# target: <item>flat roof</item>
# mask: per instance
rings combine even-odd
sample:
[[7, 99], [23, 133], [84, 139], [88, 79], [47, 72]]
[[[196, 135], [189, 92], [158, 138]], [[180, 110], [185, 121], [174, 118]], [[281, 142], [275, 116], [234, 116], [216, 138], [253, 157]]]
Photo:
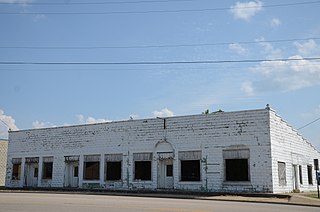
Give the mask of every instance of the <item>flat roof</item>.
[[112, 124], [126, 122], [132, 122], [145, 121], [163, 119], [174, 119], [186, 117], [193, 117], [209, 115], [223, 114], [228, 113], [228, 114], [233, 113], [256, 112], [254, 111], [263, 111], [267, 109], [269, 110], [273, 110], [270, 108], [265, 108], [261, 109], [243, 110], [238, 111], [234, 111], [224, 112], [226, 111], [219, 112], [219, 111], [208, 113], [210, 114], [203, 114], [183, 115], [177, 116], [165, 117], [147, 118], [135, 119], [121, 120], [117, 121], [103, 122], [95, 123], [79, 124], [63, 126], [48, 127], [42, 128], [25, 129], [19, 130], [14, 130], [8, 132], [10, 133], [26, 131], [30, 131], [43, 130], [50, 129], [69, 128], [83, 126], [91, 126], [105, 124]]

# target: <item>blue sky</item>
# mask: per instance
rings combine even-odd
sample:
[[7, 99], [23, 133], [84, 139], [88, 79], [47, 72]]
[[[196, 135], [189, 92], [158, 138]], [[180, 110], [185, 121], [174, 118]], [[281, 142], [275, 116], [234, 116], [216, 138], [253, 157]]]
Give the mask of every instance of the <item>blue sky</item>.
[[[267, 103], [293, 126], [298, 128], [320, 117], [320, 61], [305, 59], [320, 56], [320, 1], [257, 1], [159, 0], [139, 1], [135, 0], [117, 1], [98, 0], [102, 4], [86, 4], [93, 1], [84, 0], [72, 1], [0, 0], [0, 62], [120, 62], [199, 61], [289, 59], [299, 59], [295, 61], [265, 61], [250, 63], [188, 64], [154, 65], [40, 65], [26, 65], [0, 64], [0, 119], [13, 129], [23, 129], [122, 120], [163, 116], [199, 114], [206, 109], [232, 111], [264, 108]], [[320, 150], [320, 120], [299, 131]], [[0, 121], [0, 138], [7, 138], [7, 127]]]

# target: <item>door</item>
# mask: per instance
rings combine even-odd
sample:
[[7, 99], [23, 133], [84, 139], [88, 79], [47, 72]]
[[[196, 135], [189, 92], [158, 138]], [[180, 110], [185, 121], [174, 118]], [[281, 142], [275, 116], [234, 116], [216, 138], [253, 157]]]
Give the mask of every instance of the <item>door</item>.
[[65, 187], [78, 187], [79, 177], [79, 165], [78, 161], [76, 162], [70, 162], [66, 163], [66, 168], [65, 183]]
[[171, 159], [166, 159], [164, 160], [159, 160], [158, 169], [158, 188], [165, 189], [172, 189], [173, 187], [173, 160]]
[[299, 180], [298, 176], [299, 178], [298, 173], [298, 167], [297, 165], [293, 165], [293, 190], [297, 192], [298, 190], [299, 192], [299, 186], [300, 188], [299, 183], [299, 182], [298, 178]]
[[38, 171], [39, 173], [38, 167], [38, 163], [28, 163], [26, 167], [26, 186], [29, 187], [37, 187], [38, 183]]

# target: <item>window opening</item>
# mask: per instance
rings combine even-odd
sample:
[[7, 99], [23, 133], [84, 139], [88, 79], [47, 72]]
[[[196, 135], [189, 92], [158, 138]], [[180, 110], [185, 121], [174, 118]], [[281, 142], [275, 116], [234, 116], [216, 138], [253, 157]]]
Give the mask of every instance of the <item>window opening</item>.
[[74, 169], [74, 177], [78, 177], [78, 173], [79, 169], [78, 166], [75, 166]]
[[302, 167], [303, 166], [299, 165], [299, 180], [300, 184], [303, 184], [303, 180], [302, 171]]
[[13, 164], [12, 181], [13, 180], [20, 180], [21, 170], [21, 164]]
[[200, 181], [200, 160], [181, 160], [181, 181]]
[[94, 161], [96, 162], [84, 162], [84, 179], [87, 180], [99, 180], [100, 178], [99, 173], [100, 175], [100, 165], [99, 161]]
[[172, 177], [173, 175], [173, 165], [166, 165], [166, 176], [168, 177]]
[[43, 165], [43, 172], [42, 179], [52, 179], [52, 178], [53, 162], [44, 162]]
[[135, 180], [151, 180], [151, 161], [135, 161]]
[[312, 171], [312, 166], [310, 165], [307, 166], [308, 178], [308, 184], [311, 185], [313, 184]]
[[226, 181], [249, 181], [249, 174], [248, 159], [226, 159], [225, 162], [226, 177]]
[[34, 178], [37, 178], [38, 176], [38, 168], [34, 168]]
[[122, 163], [121, 161], [117, 161], [115, 162], [107, 162], [107, 171], [106, 180], [114, 181], [117, 180], [121, 180], [121, 173], [122, 167]]

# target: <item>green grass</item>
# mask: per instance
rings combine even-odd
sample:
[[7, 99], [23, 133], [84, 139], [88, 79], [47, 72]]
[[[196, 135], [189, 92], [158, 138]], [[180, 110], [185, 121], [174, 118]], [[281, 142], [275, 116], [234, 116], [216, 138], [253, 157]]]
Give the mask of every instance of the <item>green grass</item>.
[[309, 193], [311, 194], [306, 194], [305, 196], [314, 198], [318, 198], [318, 194], [316, 193]]

